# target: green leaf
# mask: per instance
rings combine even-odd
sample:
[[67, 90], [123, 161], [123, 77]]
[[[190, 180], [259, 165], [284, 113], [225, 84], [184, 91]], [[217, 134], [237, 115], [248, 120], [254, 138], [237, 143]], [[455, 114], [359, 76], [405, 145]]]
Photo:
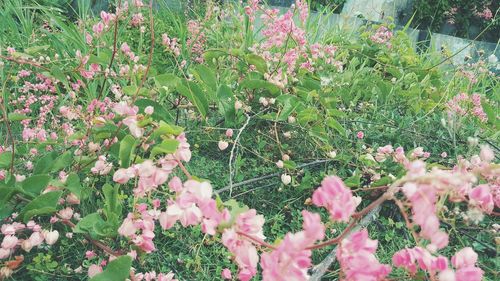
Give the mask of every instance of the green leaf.
[[99, 223], [104, 221], [100, 215], [99, 213], [92, 213], [82, 218], [76, 225], [73, 230], [74, 233], [91, 233], [95, 224]]
[[131, 158], [135, 150], [136, 144], [136, 140], [133, 136], [129, 135], [127, 135], [121, 140], [120, 144], [119, 153], [120, 164], [122, 168], [128, 168], [130, 165]]
[[299, 101], [298, 98], [292, 95], [280, 95], [277, 99], [278, 103], [282, 105], [283, 107], [279, 114], [278, 121], [283, 121], [287, 120], [288, 117], [302, 105]]
[[51, 169], [51, 172], [56, 172], [68, 167], [71, 165], [73, 159], [73, 155], [71, 151], [66, 151], [66, 152], [62, 154], [56, 158], [53, 165]]
[[21, 121], [26, 119], [30, 119], [31, 118], [23, 114], [12, 112], [8, 114], [8, 118], [9, 120], [14, 122], [17, 121]]
[[303, 125], [309, 123], [309, 122], [313, 122], [318, 120], [318, 114], [317, 109], [310, 107], [304, 109], [299, 111], [297, 114], [297, 119], [299, 123]]
[[167, 87], [171, 87], [175, 88], [179, 82], [180, 80], [178, 77], [173, 74], [169, 73], [165, 73], [167, 74], [162, 74], [157, 76], [154, 78], [156, 86], [159, 88]]
[[178, 126], [169, 124], [162, 121], [160, 121], [160, 123], [159, 127], [155, 130], [151, 136], [151, 139], [155, 139], [160, 136], [167, 136], [174, 135], [176, 136], [182, 133], [184, 130], [183, 128]]
[[51, 178], [49, 175], [39, 174], [40, 175], [35, 175], [25, 179], [22, 183], [22, 186], [23, 190], [34, 195], [37, 195], [46, 188], [49, 183]]
[[345, 130], [341, 124], [338, 121], [333, 118], [330, 117], [326, 119], [326, 123], [329, 127], [334, 129], [343, 136], [346, 137], [347, 135], [346, 131]]
[[10, 167], [12, 159], [12, 152], [8, 151], [6, 151], [0, 154], [0, 169], [2, 169]]
[[220, 85], [217, 91], [217, 100], [219, 104], [219, 112], [224, 115], [225, 119], [224, 120], [226, 125], [231, 126], [235, 123], [236, 113], [236, 111], [234, 105], [235, 101], [230, 87], [224, 84]]
[[56, 152], [52, 152], [45, 155], [38, 160], [36, 164], [34, 169], [33, 174], [45, 174], [49, 172], [52, 168], [55, 162], [54, 160], [57, 155], [57, 153]]
[[59, 200], [62, 195], [63, 191], [54, 191], [52, 192], [48, 192], [38, 196], [29, 203], [23, 209], [20, 214], [21, 217], [25, 223], [29, 221], [33, 216], [37, 215], [41, 215], [50, 214], [55, 212], [58, 210], [56, 209]]
[[174, 118], [171, 113], [167, 110], [159, 103], [155, 101], [148, 99], [139, 99], [135, 102], [135, 106], [136, 104], [140, 110], [140, 112], [144, 113], [144, 109], [148, 106], [152, 106], [154, 109], [154, 113], [150, 116], [154, 119], [158, 121], [162, 120], [166, 122], [171, 122]]
[[72, 193], [76, 195], [79, 199], [84, 199], [88, 196], [88, 192], [83, 192], [82, 186], [81, 185], [79, 176], [75, 173], [70, 173], [67, 178], [65, 184], [66, 184], [66, 188]]
[[356, 172], [352, 175], [352, 176], [344, 180], [344, 183], [349, 187], [360, 187], [361, 183], [361, 174]]
[[99, 274], [90, 279], [90, 281], [123, 281], [128, 278], [130, 274], [130, 270], [132, 263], [132, 258], [129, 256], [123, 255], [110, 262], [102, 273]]
[[121, 215], [122, 209], [121, 202], [118, 195], [119, 195], [119, 184], [114, 187], [109, 184], [105, 184], [103, 187], [103, 192], [105, 199], [105, 205], [104, 212], [109, 220], [112, 215], [113, 214], [118, 216]]
[[255, 66], [258, 71], [262, 73], [266, 73], [268, 71], [267, 64], [264, 58], [255, 54], [247, 54], [245, 58], [248, 64], [253, 65]]
[[185, 96], [192, 103], [193, 103], [203, 117], [205, 117], [208, 113], [208, 101], [206, 95], [198, 85], [192, 81], [188, 81], [184, 80], [184, 83], [177, 85], [177, 89], [181, 95]]
[[151, 156], [153, 159], [156, 155], [161, 154], [170, 154], [174, 153], [177, 149], [180, 143], [178, 140], [172, 139], [166, 139], [161, 143], [153, 147], [151, 152]]
[[290, 160], [285, 160], [287, 161], [283, 161], [284, 165], [283, 167], [287, 169], [294, 169], [298, 166], [297, 165], [294, 161]]
[[216, 59], [220, 57], [229, 55], [229, 54], [226, 50], [218, 49], [209, 49], [211, 50], [206, 50], [203, 55], [205, 60], [209, 63], [212, 64], [214, 59]]
[[267, 90], [271, 95], [275, 96], [279, 94], [280, 92], [280, 88], [274, 84], [265, 80], [257, 79], [246, 79], [239, 85], [243, 88], [250, 89], [250, 90], [263, 89]]
[[0, 187], [0, 206], [4, 206], [14, 195], [20, 192], [21, 191], [17, 188], [9, 186], [3, 186], [5, 187]]
[[130, 86], [126, 86], [122, 89], [125, 94], [129, 96], [135, 96], [136, 94], [139, 96], [149, 96], [149, 93], [147, 89], [143, 88], [140, 89], [137, 93], [138, 87], [134, 85], [128, 85]]
[[201, 82], [202, 82], [206, 85], [207, 85], [210, 90], [215, 91], [217, 88], [217, 80], [215, 74], [211, 69], [204, 65], [198, 65], [193, 69], [193, 73], [196, 78]]

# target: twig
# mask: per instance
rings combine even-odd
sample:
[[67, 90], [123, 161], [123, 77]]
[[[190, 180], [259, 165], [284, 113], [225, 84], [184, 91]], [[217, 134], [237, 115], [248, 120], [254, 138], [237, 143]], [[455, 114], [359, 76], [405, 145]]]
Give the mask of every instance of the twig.
[[[260, 177], [254, 178], [237, 183], [232, 186], [234, 188], [246, 185], [252, 183], [275, 177], [276, 177], [282, 174], [281, 172], [277, 172], [279, 173], [275, 173], [266, 175]], [[334, 160], [329, 159], [325, 159], [327, 160], [318, 160], [308, 163], [302, 164], [297, 166], [298, 169], [303, 168], [310, 166], [321, 164], [333, 161]], [[230, 189], [230, 186], [227, 186], [215, 191], [215, 193], [219, 194], [220, 193], [226, 191]]]
[[[111, 70], [117, 51], [117, 38], [118, 28], [119, 16], [117, 13], [116, 15], [114, 27], [113, 44], [113, 49], [110, 61], [108, 65], [108, 69]], [[105, 78], [99, 94], [97, 98], [98, 101], [100, 99], [102, 95], [104, 90], [104, 86], [106, 82], [106, 78]], [[120, 10], [121, 6], [121, 0], [119, 0], [117, 4], [117, 10]]]
[[[312, 275], [309, 281], [319, 281], [327, 271], [330, 266], [336, 259], [336, 255], [337, 247], [335, 247], [322, 262], [312, 268]], [[364, 217], [363, 217], [359, 223], [350, 230], [348, 234], [363, 228], [367, 227], [378, 215], [381, 208], [379, 205], [372, 210]]]
[[250, 121], [251, 117], [246, 113], [245, 114], [247, 118], [247, 119], [244, 125], [240, 128], [238, 133], [236, 137], [230, 153], [229, 166], [229, 192], [230, 190], [229, 196], [232, 196], [233, 184], [233, 178], [234, 174], [233, 167], [232, 161], [233, 162], [235, 148], [237, 147], [237, 144], [244, 129], [246, 128]]
[[[84, 234], [84, 237], [95, 246], [99, 248], [105, 252], [113, 256], [117, 257], [122, 255], [122, 252], [118, 251], [115, 251], [100, 241], [92, 239], [88, 234]], [[74, 228], [76, 225], [72, 222], [68, 220], [64, 219], [60, 221], [63, 223], [71, 228]]]
[[254, 237], [250, 235], [240, 231], [236, 231], [237, 234], [246, 238], [259, 245], [261, 245], [273, 250], [277, 249], [276, 248], [276, 247], [258, 238]]

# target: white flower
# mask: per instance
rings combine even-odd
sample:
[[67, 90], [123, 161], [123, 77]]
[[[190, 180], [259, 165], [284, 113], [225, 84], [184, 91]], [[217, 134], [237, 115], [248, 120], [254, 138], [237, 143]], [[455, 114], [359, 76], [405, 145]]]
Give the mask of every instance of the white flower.
[[331, 150], [333, 151], [328, 152], [327, 156], [328, 154], [328, 158], [329, 157], [333, 159], [334, 158], [338, 155], [337, 154], [335, 150]]
[[494, 64], [498, 62], [498, 58], [493, 54], [491, 54], [488, 58], [488, 62], [492, 64]]
[[290, 175], [286, 174], [282, 174], [281, 176], [281, 180], [284, 185], [287, 185], [291, 183], [291, 179], [292, 179]]
[[59, 237], [59, 232], [56, 230], [52, 231], [46, 231], [44, 232], [44, 236], [45, 240], [48, 245], [52, 245], [56, 243]]

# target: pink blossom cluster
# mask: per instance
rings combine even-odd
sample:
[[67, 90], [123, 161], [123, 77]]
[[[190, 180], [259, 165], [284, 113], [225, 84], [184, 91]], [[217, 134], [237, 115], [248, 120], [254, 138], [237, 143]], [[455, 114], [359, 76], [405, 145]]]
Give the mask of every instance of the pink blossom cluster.
[[361, 201], [361, 198], [353, 196], [351, 190], [347, 188], [341, 179], [335, 176], [330, 176], [323, 179], [320, 187], [313, 192], [312, 202], [317, 206], [324, 207], [329, 211], [331, 220], [339, 222], [347, 222]]
[[[31, 220], [26, 224], [15, 222], [2, 224], [1, 229], [1, 233], [3, 236], [0, 246], [0, 260], [9, 258], [16, 250], [19, 247], [26, 252], [30, 252], [35, 247], [39, 247], [44, 243], [49, 246], [55, 244], [59, 237], [59, 232], [56, 230], [51, 231], [42, 229], [40, 225]], [[32, 231], [28, 238], [26, 231]], [[20, 238], [20, 236], [24, 236], [27, 238]]]
[[188, 37], [186, 41], [186, 45], [190, 50], [191, 55], [194, 60], [198, 63], [203, 63], [204, 60], [203, 55], [207, 38], [202, 26], [199, 21], [194, 20], [190, 20], [188, 23]]
[[286, 234], [282, 241], [277, 248], [271, 252], [262, 254], [261, 263], [263, 280], [274, 281], [297, 280], [309, 280], [308, 269], [312, 266], [311, 257], [312, 251], [306, 248], [313, 245], [316, 241], [320, 241], [324, 238], [325, 228], [321, 221], [320, 215], [303, 210], [302, 212], [303, 220], [303, 230], [299, 232]]
[[484, 19], [485, 20], [489, 20], [493, 18], [493, 14], [491, 10], [487, 7], [485, 7], [483, 11], [479, 12], [476, 12], [476, 15], [479, 17]]
[[174, 177], [168, 184], [171, 191], [176, 193], [174, 199], [168, 201], [166, 211], [160, 214], [160, 223], [163, 229], [170, 229], [178, 221], [185, 227], [191, 225], [197, 225], [201, 223], [202, 231], [213, 236], [216, 232], [217, 226], [224, 221], [229, 220], [230, 216], [227, 208], [220, 211], [215, 200], [211, 198], [212, 196], [212, 188], [209, 182], [200, 182], [196, 180], [189, 180], [183, 183], [178, 177]]
[[178, 38], [171, 38], [167, 35], [169, 34], [163, 34], [162, 37], [162, 43], [167, 49], [169, 51], [173, 53], [175, 57], [176, 57], [180, 56], [181, 52], [180, 46], [178, 42]]
[[389, 48], [391, 48], [391, 44], [390, 41], [393, 36], [393, 34], [391, 30], [384, 26], [380, 26], [373, 35], [370, 36], [370, 40], [375, 43], [380, 44], [384, 44]]
[[153, 271], [145, 273], [136, 273], [134, 276], [134, 280], [139, 281], [155, 281], [153, 280], [160, 281], [178, 281], [178, 280], [174, 278], [174, 273], [170, 272], [165, 274], [165, 273], [157, 273]]
[[154, 232], [155, 226], [155, 221], [158, 220], [160, 213], [158, 209], [159, 205], [159, 199], [153, 202], [154, 209], [148, 209], [148, 205], [144, 204], [139, 204], [136, 209], [136, 213], [129, 213], [122, 223], [118, 230], [120, 235], [131, 239], [132, 243], [146, 253], [150, 253], [156, 249], [153, 240], [155, 236]]
[[238, 234], [240, 231], [250, 236], [261, 240], [265, 239], [262, 228], [265, 221], [263, 215], [257, 215], [255, 210], [251, 209], [239, 215], [234, 224], [231, 228], [225, 229], [222, 235], [222, 244], [235, 256], [235, 261], [239, 268], [238, 278], [242, 281], [247, 281], [257, 274], [257, 265], [259, 261], [259, 256], [256, 247], [248, 240]]
[[341, 242], [337, 251], [336, 255], [344, 275], [342, 280], [350, 281], [363, 280], [385, 280], [385, 278], [391, 271], [390, 265], [380, 264], [375, 255], [378, 243], [376, 240], [371, 240], [368, 236], [368, 231], [364, 229], [352, 234]]
[[248, 3], [248, 5], [244, 7], [245, 13], [249, 18], [249, 19], [252, 24], [255, 20], [255, 14], [259, 7], [259, 4], [260, 0], [249, 0]]
[[482, 280], [483, 271], [478, 267], [476, 267], [477, 255], [472, 248], [466, 247], [456, 253], [451, 259], [451, 263], [456, 270], [450, 269], [448, 258], [440, 255], [438, 256], [433, 256], [429, 251], [424, 248], [418, 247], [413, 248], [407, 248], [399, 251], [394, 254], [392, 259], [394, 266], [406, 269], [410, 274], [415, 275], [418, 269], [428, 272], [433, 275], [438, 275], [440, 281], [478, 281]]
[[478, 118], [481, 122], [485, 122], [489, 119], [483, 109], [481, 102], [481, 96], [477, 93], [475, 93], [470, 96], [465, 93], [460, 93], [452, 98], [451, 100], [447, 102], [448, 114], [450, 117], [454, 115], [462, 116], [466, 116], [469, 114]]

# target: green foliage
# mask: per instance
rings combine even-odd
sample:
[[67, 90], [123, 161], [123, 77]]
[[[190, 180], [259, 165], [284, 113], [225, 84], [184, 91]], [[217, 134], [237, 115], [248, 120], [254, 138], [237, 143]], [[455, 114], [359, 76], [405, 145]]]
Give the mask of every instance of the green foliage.
[[132, 258], [126, 255], [117, 258], [109, 263], [103, 272], [97, 275], [90, 279], [92, 281], [123, 281], [129, 277], [129, 272], [132, 262]]

